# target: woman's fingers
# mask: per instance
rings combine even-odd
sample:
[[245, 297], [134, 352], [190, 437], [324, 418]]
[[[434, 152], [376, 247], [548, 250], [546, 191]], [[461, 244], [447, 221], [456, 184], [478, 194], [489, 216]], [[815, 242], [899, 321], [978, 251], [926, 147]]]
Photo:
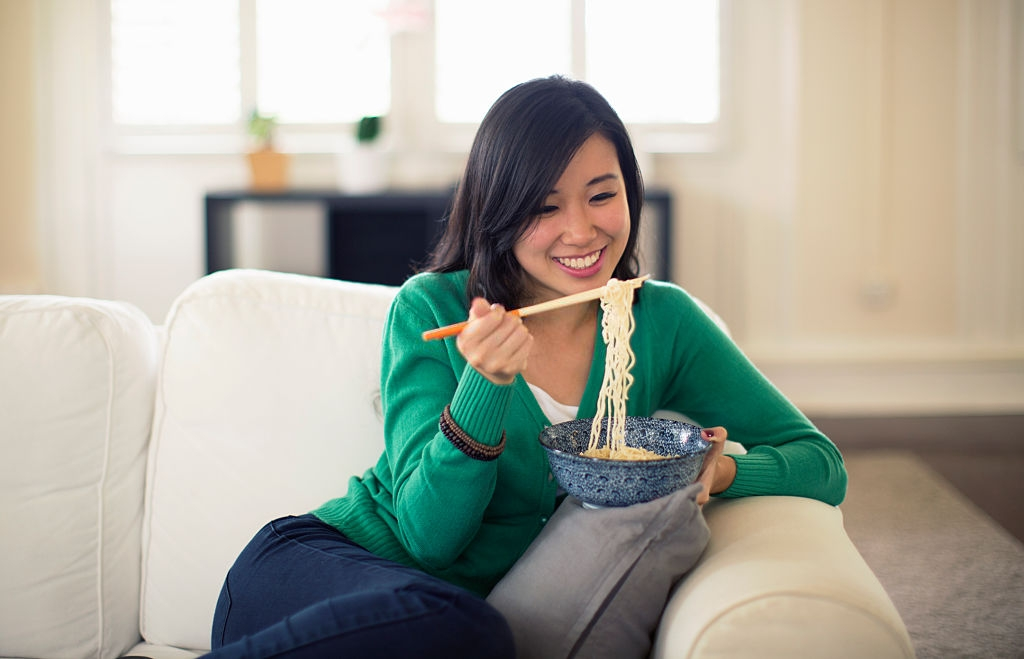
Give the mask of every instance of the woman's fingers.
[[708, 501], [714, 486], [720, 458], [723, 454], [727, 432], [724, 427], [703, 428], [701, 432], [702, 438], [713, 443], [704, 456], [701, 471], [696, 480], [704, 486], [697, 498], [697, 504], [702, 505]]
[[473, 368], [496, 384], [509, 384], [519, 372], [525, 369], [532, 341], [532, 337], [518, 316], [508, 314], [501, 305], [489, 304], [483, 298], [475, 298], [470, 307], [469, 324], [458, 337], [457, 344], [460, 351]]
[[718, 443], [724, 443], [727, 437], [727, 430], [723, 427], [720, 426], [716, 427], [704, 428], [702, 431], [702, 436], [705, 440]]

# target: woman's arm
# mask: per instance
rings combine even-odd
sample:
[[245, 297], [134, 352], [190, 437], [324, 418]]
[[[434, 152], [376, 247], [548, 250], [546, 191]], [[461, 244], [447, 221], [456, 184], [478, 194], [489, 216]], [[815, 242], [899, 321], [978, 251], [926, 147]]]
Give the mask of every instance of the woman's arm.
[[[452, 322], [452, 314], [459, 313], [460, 304], [444, 297], [453, 293], [436, 286], [413, 286], [400, 292], [386, 322], [384, 335], [381, 385], [385, 427], [385, 447], [398, 537], [412, 556], [429, 568], [440, 570], [449, 566], [460, 556], [479, 530], [485, 510], [493, 494], [497, 475], [497, 461], [472, 458], [454, 445], [440, 429], [439, 419], [447, 406], [455, 423], [476, 442], [493, 448], [501, 444], [503, 424], [512, 398], [512, 386], [493, 382], [469, 365], [458, 351], [453, 340], [424, 342], [421, 337], [423, 329]], [[470, 343], [485, 336], [486, 332], [469, 332]]]
[[[845, 496], [847, 477], [842, 458], [836, 446], [809, 421], [750, 361], [727, 335], [682, 290], [667, 291], [653, 317], [661, 319], [660, 345], [664, 346], [666, 333], [671, 343], [673, 373], [668, 375], [669, 408], [686, 414], [705, 427], [724, 426], [729, 439], [741, 443], [747, 450], [747, 454], [720, 457], [713, 489], [728, 484], [718, 495], [727, 497], [774, 494], [809, 497], [837, 506]], [[665, 319], [667, 313], [677, 314], [675, 321]], [[673, 323], [671, 331], [667, 329], [666, 323]], [[728, 473], [734, 465], [735, 474]]]

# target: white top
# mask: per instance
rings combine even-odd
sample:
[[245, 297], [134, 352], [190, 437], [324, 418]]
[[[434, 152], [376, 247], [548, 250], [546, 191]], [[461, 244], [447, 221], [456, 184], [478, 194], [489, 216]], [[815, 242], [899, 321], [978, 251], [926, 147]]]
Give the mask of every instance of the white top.
[[528, 383], [541, 409], [552, 424], [556, 424], [576, 419], [578, 412], [578, 406], [574, 406], [561, 403], [557, 401], [549, 394], [544, 390], [532, 384]]

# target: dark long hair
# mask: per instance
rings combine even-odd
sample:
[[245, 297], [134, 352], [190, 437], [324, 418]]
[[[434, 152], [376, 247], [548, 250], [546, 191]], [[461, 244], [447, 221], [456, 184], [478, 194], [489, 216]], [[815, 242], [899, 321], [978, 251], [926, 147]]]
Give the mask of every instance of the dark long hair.
[[510, 308], [521, 306], [525, 292], [523, 272], [512, 251], [515, 245], [537, 219], [537, 213], [576, 152], [591, 135], [600, 134], [614, 143], [624, 181], [629, 211], [630, 234], [622, 257], [612, 276], [621, 280], [638, 276], [637, 240], [644, 193], [642, 178], [626, 127], [608, 102], [590, 84], [557, 76], [526, 81], [505, 92], [492, 106], [481, 123], [471, 149], [463, 177], [457, 187], [445, 230], [426, 269], [437, 273], [468, 269], [467, 298], [481, 296]]

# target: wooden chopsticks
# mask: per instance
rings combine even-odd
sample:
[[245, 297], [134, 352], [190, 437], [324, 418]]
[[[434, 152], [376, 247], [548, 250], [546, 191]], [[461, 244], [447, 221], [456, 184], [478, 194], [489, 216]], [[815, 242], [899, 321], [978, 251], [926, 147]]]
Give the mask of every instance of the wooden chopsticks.
[[[608, 286], [602, 286], [597, 288], [509, 311], [508, 313], [515, 316], [524, 317], [597, 299], [603, 296]], [[468, 320], [424, 332], [421, 337], [426, 341], [445, 338], [459, 334], [467, 326]], [[639, 288], [651, 275], [648, 274], [637, 278], [624, 281], [633, 288]]]

